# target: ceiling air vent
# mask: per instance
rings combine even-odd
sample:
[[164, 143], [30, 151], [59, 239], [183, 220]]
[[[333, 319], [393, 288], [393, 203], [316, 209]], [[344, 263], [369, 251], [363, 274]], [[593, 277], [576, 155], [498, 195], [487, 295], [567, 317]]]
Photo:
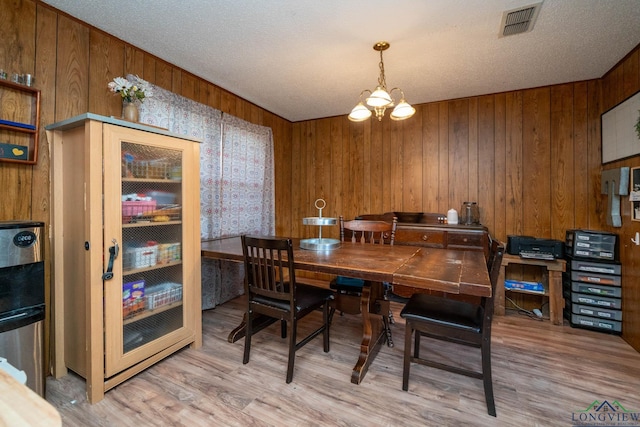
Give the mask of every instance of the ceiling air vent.
[[532, 30], [540, 10], [542, 2], [535, 4], [504, 12], [502, 17], [502, 21], [500, 29], [500, 37], [503, 37], [527, 32]]

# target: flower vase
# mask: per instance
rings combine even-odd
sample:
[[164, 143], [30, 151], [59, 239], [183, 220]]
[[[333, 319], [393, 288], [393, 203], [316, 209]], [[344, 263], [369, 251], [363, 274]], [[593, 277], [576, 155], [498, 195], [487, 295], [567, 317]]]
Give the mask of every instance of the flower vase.
[[134, 102], [127, 102], [125, 101], [123, 105], [123, 119], [129, 121], [134, 122], [138, 122], [139, 118], [139, 114], [138, 107]]

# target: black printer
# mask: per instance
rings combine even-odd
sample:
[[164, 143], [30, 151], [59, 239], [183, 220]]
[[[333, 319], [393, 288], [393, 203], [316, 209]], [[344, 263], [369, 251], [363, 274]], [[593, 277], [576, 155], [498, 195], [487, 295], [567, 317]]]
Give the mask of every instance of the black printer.
[[507, 243], [507, 253], [514, 255], [519, 255], [524, 258], [551, 260], [565, 257], [564, 256], [564, 244], [562, 241], [558, 240], [539, 238], [528, 236], [519, 236], [509, 235]]

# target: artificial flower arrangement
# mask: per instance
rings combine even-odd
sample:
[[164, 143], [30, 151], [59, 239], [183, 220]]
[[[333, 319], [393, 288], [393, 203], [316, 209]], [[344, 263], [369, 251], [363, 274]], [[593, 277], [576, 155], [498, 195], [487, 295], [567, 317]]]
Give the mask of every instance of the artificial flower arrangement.
[[109, 90], [114, 93], [119, 93], [124, 101], [131, 102], [137, 100], [141, 102], [147, 97], [152, 96], [152, 91], [148, 82], [136, 76], [137, 83], [133, 83], [122, 77], [115, 77], [108, 85]]

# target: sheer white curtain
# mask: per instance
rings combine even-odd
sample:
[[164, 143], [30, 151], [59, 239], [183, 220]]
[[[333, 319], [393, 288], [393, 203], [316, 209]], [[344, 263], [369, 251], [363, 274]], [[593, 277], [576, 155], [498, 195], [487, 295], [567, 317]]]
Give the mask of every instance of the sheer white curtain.
[[[151, 84], [154, 96], [145, 99], [140, 109], [140, 122], [165, 128], [174, 133], [196, 137], [202, 140], [200, 169], [201, 215], [201, 240], [244, 234], [262, 234], [269, 235], [275, 233], [275, 220], [273, 142], [271, 128], [255, 125]], [[202, 309], [212, 308], [243, 293], [243, 270], [241, 264], [202, 259]], [[136, 76], [127, 76], [129, 80], [135, 81]]]
[[[203, 191], [202, 201], [211, 211], [206, 213], [210, 221], [210, 235], [203, 235], [203, 239], [251, 234], [271, 235], [275, 233], [275, 220], [273, 142], [271, 128], [255, 125], [223, 113], [221, 147], [218, 153], [220, 161], [215, 164], [220, 170], [216, 180], [209, 181]], [[203, 309], [212, 308], [243, 293], [243, 268], [241, 264], [202, 259]]]

